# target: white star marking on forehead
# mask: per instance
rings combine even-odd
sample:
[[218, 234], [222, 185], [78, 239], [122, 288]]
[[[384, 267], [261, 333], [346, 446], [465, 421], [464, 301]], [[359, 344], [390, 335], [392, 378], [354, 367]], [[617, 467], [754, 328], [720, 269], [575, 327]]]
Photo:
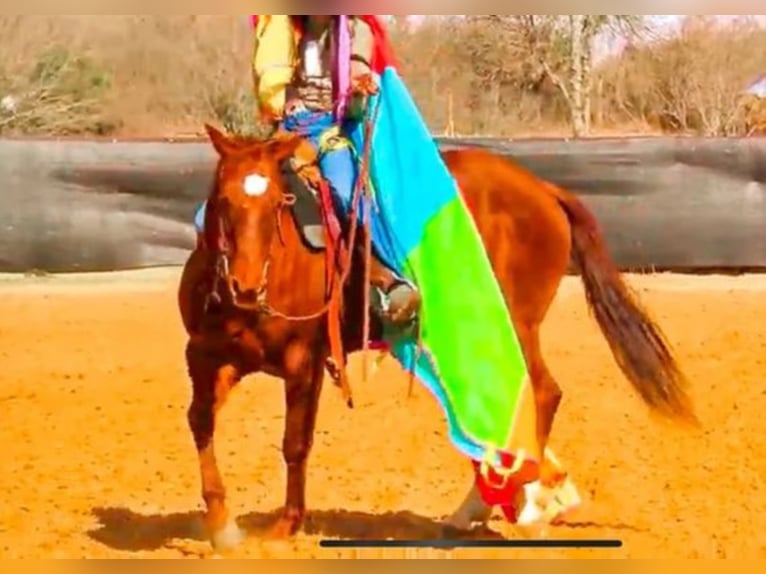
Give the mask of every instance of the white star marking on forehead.
[[255, 197], [263, 195], [267, 191], [269, 184], [269, 179], [259, 174], [251, 174], [244, 178], [243, 186], [245, 194], [251, 197]]

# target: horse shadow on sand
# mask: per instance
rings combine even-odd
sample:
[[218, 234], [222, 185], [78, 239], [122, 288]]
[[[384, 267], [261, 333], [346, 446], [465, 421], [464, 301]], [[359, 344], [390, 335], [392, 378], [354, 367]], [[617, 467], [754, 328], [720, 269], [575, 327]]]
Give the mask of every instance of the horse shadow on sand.
[[[146, 515], [140, 514], [125, 508], [95, 508], [93, 513], [98, 525], [87, 533], [91, 539], [114, 550], [134, 552], [161, 550], [178, 540], [197, 541], [202, 542], [206, 540], [202, 525], [202, 516], [200, 512]], [[321, 511], [311, 511], [300, 534], [328, 538], [363, 540], [400, 539], [409, 540], [432, 540], [446, 537], [443, 525], [439, 520], [422, 516], [405, 511], [376, 514], [338, 510]], [[257, 538], [265, 533], [276, 521], [279, 510], [266, 513], [255, 512], [238, 517], [236, 521], [249, 538]], [[474, 538], [502, 538], [499, 534], [486, 528], [462, 536]]]
[[[391, 512], [379, 514], [340, 510], [310, 511], [300, 534], [332, 539], [363, 540], [383, 540], [387, 539], [408, 540], [467, 539], [504, 540], [501, 534], [487, 527], [481, 527], [469, 532], [462, 533], [446, 530], [441, 520], [422, 516], [406, 511]], [[123, 508], [96, 508], [92, 512], [99, 525], [87, 534], [91, 539], [114, 550], [131, 552], [154, 551], [170, 547], [179, 540], [207, 542], [202, 525], [202, 515], [200, 511], [180, 513], [145, 515]], [[267, 531], [277, 520], [279, 509], [267, 513], [255, 512], [238, 517], [237, 522], [248, 538], [256, 539], [265, 535]], [[571, 532], [582, 529], [609, 529], [618, 531], [645, 532], [645, 529], [624, 523], [574, 522], [567, 521], [559, 525], [563, 530]]]

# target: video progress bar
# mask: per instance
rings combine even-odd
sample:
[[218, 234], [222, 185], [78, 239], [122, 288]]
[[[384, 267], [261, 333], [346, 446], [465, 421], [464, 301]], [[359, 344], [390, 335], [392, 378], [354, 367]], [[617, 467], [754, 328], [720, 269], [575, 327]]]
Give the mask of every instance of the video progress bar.
[[321, 548], [344, 549], [391, 549], [404, 548], [447, 549], [470, 548], [497, 549], [599, 549], [622, 548], [623, 542], [619, 540], [440, 540], [323, 540], [319, 543]]

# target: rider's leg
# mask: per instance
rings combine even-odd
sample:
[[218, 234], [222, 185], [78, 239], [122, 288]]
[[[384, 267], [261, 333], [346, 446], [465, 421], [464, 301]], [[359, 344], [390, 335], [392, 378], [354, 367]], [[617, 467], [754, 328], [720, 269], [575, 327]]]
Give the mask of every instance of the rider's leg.
[[[416, 289], [406, 281], [396, 275], [380, 256], [380, 248], [383, 241], [382, 228], [376, 214], [371, 213], [371, 236], [373, 248], [371, 267], [371, 284], [381, 290], [389, 298], [388, 314], [390, 319], [395, 322], [409, 321], [416, 315], [420, 306], [420, 296]], [[320, 157], [319, 166], [324, 176], [329, 182], [335, 203], [347, 218], [350, 210], [356, 179], [356, 164], [351, 148], [339, 148], [325, 153]], [[356, 245], [363, 246], [366, 238], [364, 226], [358, 226], [361, 241]], [[359, 212], [360, 222], [363, 214]]]
[[197, 248], [203, 247], [203, 235], [205, 216], [206, 206], [207, 202], [205, 201], [200, 204], [195, 213], [194, 218], [194, 224], [196, 232]]

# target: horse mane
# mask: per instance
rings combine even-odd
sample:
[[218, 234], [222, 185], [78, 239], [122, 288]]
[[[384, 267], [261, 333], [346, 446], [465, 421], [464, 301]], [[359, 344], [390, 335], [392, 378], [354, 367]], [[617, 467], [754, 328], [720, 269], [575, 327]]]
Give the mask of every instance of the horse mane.
[[287, 142], [302, 136], [291, 133], [279, 131], [269, 136], [248, 135], [239, 133], [234, 133], [227, 135], [227, 139], [237, 148], [244, 150], [272, 142], [282, 141]]
[[218, 196], [220, 188], [219, 178], [220, 162], [216, 167], [214, 175], [208, 189], [205, 213], [202, 234], [203, 242], [207, 249], [210, 250], [219, 243], [220, 232], [217, 214], [217, 207], [214, 199]]
[[272, 139], [271, 137], [264, 137], [253, 135], [249, 135], [237, 133], [228, 134], [228, 140], [240, 148], [249, 148], [266, 143]]

